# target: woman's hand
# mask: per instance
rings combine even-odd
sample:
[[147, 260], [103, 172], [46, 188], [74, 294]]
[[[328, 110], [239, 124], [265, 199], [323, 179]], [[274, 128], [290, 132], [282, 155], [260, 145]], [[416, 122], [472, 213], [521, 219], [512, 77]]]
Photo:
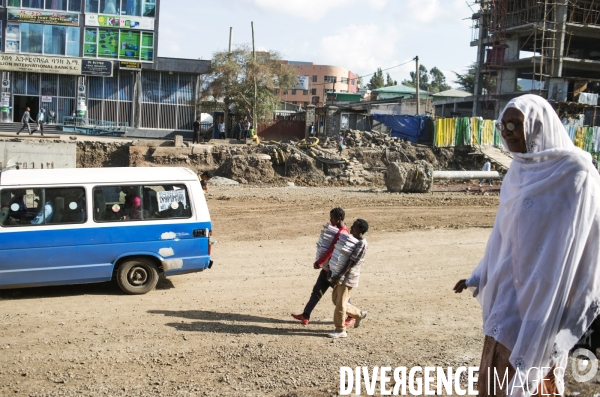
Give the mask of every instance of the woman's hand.
[[467, 284], [466, 283], [466, 279], [462, 279], [458, 281], [458, 282], [453, 289], [454, 289], [455, 293], [460, 293], [464, 290], [468, 288]]

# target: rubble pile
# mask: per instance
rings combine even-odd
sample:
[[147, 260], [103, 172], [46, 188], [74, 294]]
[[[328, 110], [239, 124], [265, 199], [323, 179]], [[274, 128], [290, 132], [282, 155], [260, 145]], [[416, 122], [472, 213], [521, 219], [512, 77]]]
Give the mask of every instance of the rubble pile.
[[129, 166], [129, 144], [112, 142], [84, 141], [86, 142], [78, 141], [76, 152], [76, 164], [78, 168], [120, 167], [125, 167]]
[[[186, 141], [179, 147], [168, 141], [138, 140], [131, 143], [113, 143], [86, 141], [77, 143], [77, 167], [178, 166], [190, 168], [199, 174], [204, 171], [213, 171], [216, 176], [222, 176], [244, 184], [265, 183], [281, 185], [291, 182], [299, 186], [343, 186], [352, 185], [381, 186], [387, 183], [385, 174], [405, 174], [394, 168], [389, 173], [388, 165], [411, 165], [418, 161], [426, 161], [430, 170], [478, 170], [483, 164], [483, 157], [471, 156], [471, 147], [437, 148], [409, 142], [375, 131], [346, 130], [344, 134], [346, 138], [346, 147], [340, 155], [337, 150], [337, 138], [333, 137], [301, 143], [291, 142], [264, 142], [257, 145], [232, 145], [216, 140], [207, 145], [192, 145]], [[423, 187], [412, 187], [410, 183], [405, 187], [399, 189], [419, 190]]]
[[270, 183], [277, 179], [272, 165], [270, 156], [262, 154], [253, 154], [251, 155], [237, 155], [229, 157], [223, 162], [216, 172], [216, 174], [233, 180], [243, 184]]
[[385, 147], [400, 145], [402, 142], [401, 138], [391, 137], [386, 133], [375, 131], [346, 130], [342, 133], [344, 137], [344, 142], [347, 147], [368, 147], [372, 148], [379, 147]]
[[431, 164], [421, 160], [413, 163], [390, 163], [387, 168], [385, 182], [388, 192], [422, 193], [429, 192], [433, 183], [432, 176], [433, 169]]

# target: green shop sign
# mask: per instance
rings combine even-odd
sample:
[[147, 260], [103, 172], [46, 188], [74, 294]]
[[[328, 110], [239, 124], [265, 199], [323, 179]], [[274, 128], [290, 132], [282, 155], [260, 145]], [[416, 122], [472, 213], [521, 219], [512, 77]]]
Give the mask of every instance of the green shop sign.
[[47, 11], [36, 11], [17, 9], [7, 9], [7, 16], [8, 22], [27, 23], [49, 24], [71, 26], [79, 26], [79, 14]]

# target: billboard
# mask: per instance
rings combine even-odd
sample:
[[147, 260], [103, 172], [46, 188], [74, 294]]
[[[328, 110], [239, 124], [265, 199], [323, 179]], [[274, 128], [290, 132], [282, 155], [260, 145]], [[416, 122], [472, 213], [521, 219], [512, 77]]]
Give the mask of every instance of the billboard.
[[302, 90], [308, 90], [309, 88], [309, 76], [298, 76], [298, 84], [291, 89]]
[[155, 26], [155, 18], [146, 18], [130, 16], [116, 16], [106, 15], [86, 14], [85, 17], [85, 26], [131, 29], [154, 30]]
[[79, 15], [75, 13], [70, 13], [51, 11], [33, 11], [17, 9], [7, 9], [7, 18], [8, 22], [28, 23], [49, 24], [71, 26], [79, 26]]

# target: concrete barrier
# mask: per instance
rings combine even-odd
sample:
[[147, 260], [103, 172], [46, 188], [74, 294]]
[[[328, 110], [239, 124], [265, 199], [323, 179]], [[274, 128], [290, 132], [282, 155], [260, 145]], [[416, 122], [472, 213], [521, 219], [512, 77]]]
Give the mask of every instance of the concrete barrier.
[[23, 169], [58, 168], [76, 168], [76, 143], [72, 142], [37, 141], [33, 142], [31, 140], [25, 141], [0, 141], [0, 168], [4, 168], [10, 159]]

